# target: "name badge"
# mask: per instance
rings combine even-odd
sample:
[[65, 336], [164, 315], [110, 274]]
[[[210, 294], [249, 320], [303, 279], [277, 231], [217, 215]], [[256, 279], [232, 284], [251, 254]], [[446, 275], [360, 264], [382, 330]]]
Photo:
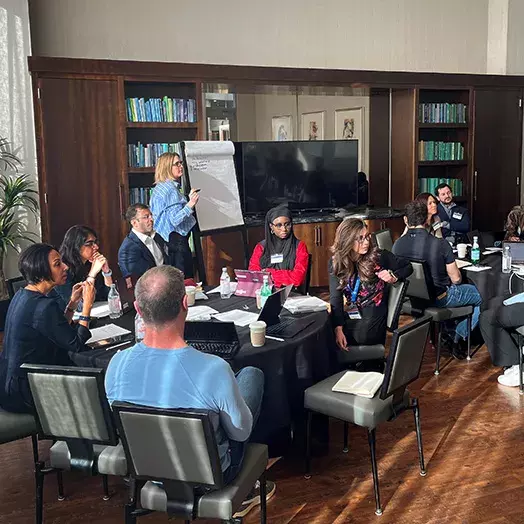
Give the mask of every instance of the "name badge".
[[271, 264], [275, 264], [282, 263], [283, 261], [283, 254], [273, 254], [275, 255], [271, 255], [270, 262]]
[[458, 212], [454, 212], [452, 215], [452, 218], [459, 220], [461, 220], [463, 216], [463, 214]]
[[356, 306], [355, 305], [351, 305], [348, 309], [348, 315], [351, 320], [359, 320], [362, 318], [360, 312]]

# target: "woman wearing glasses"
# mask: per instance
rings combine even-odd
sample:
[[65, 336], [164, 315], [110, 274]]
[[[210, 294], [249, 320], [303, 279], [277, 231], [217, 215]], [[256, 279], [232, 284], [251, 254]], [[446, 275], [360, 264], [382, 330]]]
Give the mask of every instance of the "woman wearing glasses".
[[409, 261], [398, 258], [389, 251], [377, 249], [371, 245], [367, 227], [363, 219], [345, 219], [337, 228], [334, 244], [331, 249], [333, 254], [329, 264], [331, 313], [334, 326], [337, 346], [346, 352], [351, 345], [363, 345], [384, 344], [386, 337], [387, 302], [388, 288], [385, 284], [392, 284], [409, 276], [413, 270]]
[[68, 266], [67, 277], [65, 284], [57, 286], [56, 290], [66, 305], [74, 285], [84, 281], [90, 282], [96, 288], [96, 300], [100, 301], [107, 300], [109, 288], [113, 282], [112, 273], [105, 256], [99, 252], [99, 243], [96, 232], [92, 228], [82, 225], [74, 225], [67, 231], [60, 247], [60, 254], [64, 263]]
[[188, 200], [182, 192], [181, 181], [183, 174], [183, 165], [179, 156], [175, 153], [164, 153], [158, 158], [155, 173], [155, 186], [151, 195], [150, 207], [154, 218], [154, 226], [156, 231], [168, 243], [168, 249], [170, 264], [182, 271], [187, 279], [193, 276], [193, 262], [188, 240], [189, 235], [196, 222], [194, 215], [194, 208], [199, 198], [198, 190], [191, 189]]
[[279, 206], [268, 211], [265, 221], [265, 239], [256, 245], [249, 264], [249, 270], [256, 271], [264, 270], [270, 273], [276, 287], [291, 285], [300, 286], [304, 281], [308, 267], [309, 255], [305, 243], [297, 239], [293, 232], [291, 212], [286, 206]]

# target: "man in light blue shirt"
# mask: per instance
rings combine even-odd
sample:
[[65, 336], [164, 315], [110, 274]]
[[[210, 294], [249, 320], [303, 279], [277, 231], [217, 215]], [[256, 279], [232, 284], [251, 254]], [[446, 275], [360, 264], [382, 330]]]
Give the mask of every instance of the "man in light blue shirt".
[[231, 482], [241, 469], [245, 445], [259, 416], [264, 388], [264, 375], [259, 369], [252, 367], [243, 368], [236, 376], [227, 362], [217, 356], [203, 353], [187, 345], [184, 339], [184, 326], [188, 309], [182, 272], [174, 267], [165, 265], [150, 269], [138, 280], [135, 290], [136, 306], [144, 320], [145, 336], [143, 342], [116, 354], [109, 363], [105, 379], [106, 392], [110, 403], [116, 400], [163, 408], [190, 408], [205, 409], [212, 412], [211, 418], [215, 433], [225, 483]]

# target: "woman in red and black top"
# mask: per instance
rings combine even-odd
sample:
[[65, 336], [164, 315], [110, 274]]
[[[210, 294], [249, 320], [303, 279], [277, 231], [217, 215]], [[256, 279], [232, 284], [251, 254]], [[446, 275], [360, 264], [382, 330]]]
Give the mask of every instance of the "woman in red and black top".
[[[359, 219], [346, 219], [337, 228], [334, 245], [332, 247], [333, 256], [329, 263], [331, 312], [337, 344], [340, 349], [347, 351], [349, 346], [362, 345], [385, 344], [386, 330], [388, 284], [407, 278], [414, 271], [409, 261], [398, 258], [387, 250], [379, 250], [372, 246], [365, 222]], [[344, 296], [347, 302], [344, 306]]]
[[263, 270], [269, 272], [276, 287], [291, 285], [299, 286], [303, 283], [307, 271], [309, 255], [305, 243], [297, 239], [293, 232], [291, 211], [285, 206], [279, 206], [268, 211], [265, 221], [265, 239], [256, 245], [250, 260], [248, 270], [259, 271]]

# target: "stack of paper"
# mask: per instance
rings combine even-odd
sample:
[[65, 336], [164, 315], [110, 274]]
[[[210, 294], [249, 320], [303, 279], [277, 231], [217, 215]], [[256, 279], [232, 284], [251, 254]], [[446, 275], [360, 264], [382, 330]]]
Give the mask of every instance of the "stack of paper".
[[90, 330], [92, 337], [88, 340], [87, 340], [86, 344], [91, 344], [98, 341], [112, 338], [117, 336], [124, 335], [131, 333], [129, 330], [125, 329], [114, 324], [110, 324], [96, 328]]
[[372, 399], [382, 384], [384, 378], [383, 374], [376, 372], [367, 372], [347, 371], [332, 388], [332, 391], [346, 393]]
[[247, 311], [241, 310], [232, 310], [227, 312], [221, 313], [214, 315], [214, 319], [224, 322], [234, 322], [237, 327], [243, 327], [248, 325], [258, 319], [258, 314]]
[[186, 320], [189, 321], [204, 321], [211, 320], [211, 316], [219, 312], [214, 309], [207, 306], [192, 306], [188, 308], [188, 312]]
[[288, 297], [284, 305], [285, 308], [293, 314], [302, 313], [321, 311], [327, 310], [327, 303], [317, 297], [309, 296], [296, 296], [294, 297]]

